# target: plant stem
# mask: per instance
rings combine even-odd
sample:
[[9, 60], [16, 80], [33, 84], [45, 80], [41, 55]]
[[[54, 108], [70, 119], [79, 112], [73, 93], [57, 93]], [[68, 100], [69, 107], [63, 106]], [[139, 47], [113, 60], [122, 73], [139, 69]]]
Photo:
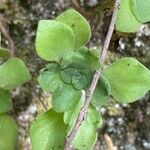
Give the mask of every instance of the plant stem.
[[109, 46], [112, 36], [114, 29], [115, 23], [117, 18], [118, 12], [120, 5], [121, 0], [116, 0], [115, 3], [115, 5], [112, 17], [107, 34], [103, 45], [102, 52], [100, 58], [101, 68], [98, 69], [95, 73], [89, 89], [86, 91], [85, 100], [84, 104], [79, 113], [76, 121], [72, 130], [66, 139], [65, 146], [65, 150], [70, 150], [72, 145], [72, 142], [78, 131], [82, 123], [86, 118], [88, 110], [88, 107], [91, 101], [91, 99], [95, 90], [96, 86], [101, 75], [104, 67], [104, 63], [106, 59]]
[[0, 30], [4, 36], [8, 41], [9, 43], [9, 47], [11, 51], [11, 55], [14, 56], [15, 54], [15, 47], [14, 42], [11, 37], [6, 30], [4, 26], [3, 21], [4, 20], [2, 16], [0, 14]]

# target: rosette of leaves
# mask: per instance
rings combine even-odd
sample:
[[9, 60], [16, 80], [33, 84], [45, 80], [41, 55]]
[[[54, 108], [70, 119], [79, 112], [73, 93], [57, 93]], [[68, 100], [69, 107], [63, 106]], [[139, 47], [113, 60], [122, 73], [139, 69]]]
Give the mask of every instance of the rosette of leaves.
[[[58, 112], [64, 112], [69, 110], [75, 107], [82, 95], [82, 90], [86, 90], [91, 82], [92, 76], [94, 71], [100, 67], [99, 60], [99, 50], [88, 49], [85, 45], [90, 40], [91, 34], [90, 27], [88, 23], [83, 16], [82, 17], [79, 13], [72, 9], [69, 9], [62, 14], [57, 17], [56, 20], [44, 20], [40, 21], [38, 26], [36, 40], [36, 46], [37, 54], [42, 58], [50, 62], [41, 72], [39, 78], [38, 76], [38, 81], [42, 89], [47, 92], [52, 92], [52, 101], [53, 109]], [[105, 86], [99, 86], [103, 90], [102, 94], [107, 98], [107, 92]], [[103, 83], [103, 80], [100, 82]], [[98, 89], [96, 93], [99, 91]]]
[[122, 0], [121, 3], [119, 12], [116, 24], [116, 29], [122, 32], [134, 32], [138, 31], [141, 26], [146, 23], [150, 21], [150, 10], [149, 12], [150, 6], [150, 0], [143, 0], [145, 1], [137, 0]]
[[[101, 67], [99, 61], [99, 50], [88, 49], [85, 45], [90, 40], [91, 33], [89, 25], [85, 18], [73, 9], [69, 9], [56, 18], [56, 20], [43, 20], [39, 22], [36, 38], [36, 50], [38, 55], [43, 59], [50, 62], [41, 71], [38, 80], [41, 87], [44, 91], [52, 93], [52, 104], [53, 108], [38, 116], [36, 121], [33, 122], [30, 132], [32, 145], [34, 150], [60, 149], [64, 149], [65, 139], [72, 129], [80, 110], [83, 106], [85, 97], [85, 91], [91, 83], [92, 77], [96, 70]], [[88, 150], [92, 149], [95, 142], [96, 142], [97, 136], [96, 130], [102, 126], [102, 116], [96, 111], [96, 107], [100, 107], [106, 104], [110, 96], [115, 100], [121, 103], [128, 103], [133, 102], [144, 96], [150, 89], [150, 71], [138, 61], [132, 58], [122, 58], [109, 66], [104, 70], [96, 88], [88, 111], [87, 120], [84, 121], [79, 130], [72, 144], [75, 149], [84, 150]]]
[[[75, 107], [78, 102], [79, 101], [82, 94], [82, 90], [86, 90], [89, 85], [91, 81], [92, 77], [94, 71], [92, 71], [98, 67], [99, 67], [99, 62], [97, 57], [94, 62], [90, 61], [90, 58], [95, 57], [86, 49], [84, 49], [84, 54], [82, 50], [82, 52], [72, 51], [65, 54], [63, 56], [59, 64], [55, 62], [51, 63], [48, 65], [46, 67], [40, 74], [39, 78], [38, 76], [38, 81], [40, 85], [43, 90], [48, 92], [52, 92], [52, 101], [53, 109], [58, 112], [64, 112], [69, 110]], [[103, 90], [102, 95], [104, 91], [104, 96], [107, 96], [106, 88], [101, 86], [99, 87]], [[99, 90], [98, 91], [97, 89], [96, 94], [98, 94]], [[94, 65], [91, 67], [92, 63]]]
[[12, 106], [11, 95], [11, 90], [12, 90], [26, 82], [31, 78], [28, 68], [25, 65], [23, 61], [18, 58], [12, 57], [11, 58], [11, 54], [9, 50], [4, 48], [0, 48], [0, 58], [2, 58], [5, 60], [4, 63], [0, 64], [0, 136], [0, 149], [4, 149], [11, 150], [15, 149], [15, 147], [17, 139], [17, 126], [14, 120], [7, 115], [6, 113], [9, 112]]

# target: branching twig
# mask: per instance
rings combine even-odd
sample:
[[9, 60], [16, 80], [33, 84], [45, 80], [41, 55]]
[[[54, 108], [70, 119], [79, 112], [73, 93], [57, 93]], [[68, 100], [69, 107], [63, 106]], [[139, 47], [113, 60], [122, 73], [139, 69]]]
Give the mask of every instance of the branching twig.
[[104, 67], [104, 63], [107, 55], [107, 53], [109, 46], [110, 42], [114, 29], [115, 24], [117, 17], [118, 12], [121, 0], [116, 0], [115, 5], [115, 6], [112, 17], [108, 31], [107, 35], [105, 39], [100, 58], [101, 68], [98, 69], [95, 73], [93, 77], [93, 79], [90, 88], [86, 91], [85, 100], [84, 104], [80, 111], [76, 121], [72, 130], [66, 139], [65, 146], [65, 150], [69, 150], [71, 149], [71, 145], [74, 138], [77, 133], [78, 130], [82, 123], [86, 118], [88, 110], [88, 107], [91, 101], [91, 99], [95, 90], [96, 86], [101, 75]]
[[9, 47], [11, 51], [12, 56], [15, 55], [15, 46], [13, 41], [11, 37], [8, 33], [6, 29], [5, 28], [4, 23], [3, 25], [3, 20], [4, 20], [0, 14], [0, 30], [4, 36], [8, 41], [9, 43]]

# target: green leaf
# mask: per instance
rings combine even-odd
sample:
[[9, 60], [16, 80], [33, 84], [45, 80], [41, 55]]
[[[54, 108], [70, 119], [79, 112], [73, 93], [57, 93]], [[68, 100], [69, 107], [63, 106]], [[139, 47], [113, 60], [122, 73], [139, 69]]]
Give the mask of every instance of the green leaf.
[[62, 69], [69, 67], [75, 68], [77, 70], [81, 73], [83, 74], [87, 73], [88, 74], [92, 73], [92, 71], [95, 71], [100, 66], [98, 57], [93, 56], [93, 54], [91, 54], [91, 52], [86, 49], [81, 49], [77, 52], [74, 51], [66, 53], [63, 57], [62, 62], [61, 60], [61, 65]]
[[54, 110], [58, 112], [64, 112], [69, 110], [73, 108], [75, 108], [73, 107], [77, 104], [81, 97], [81, 91], [78, 91], [70, 85], [64, 83], [62, 87], [57, 88], [53, 93], [52, 98], [52, 105]]
[[72, 67], [77, 69], [82, 68], [80, 69], [88, 68], [88, 61], [85, 56], [81, 54], [78, 52], [72, 51], [70, 52], [69, 52], [63, 55], [62, 62], [61, 60], [61, 65], [62, 69], [69, 67]]
[[14, 120], [7, 115], [5, 114], [0, 114], [0, 149], [3, 150], [15, 150], [15, 146], [17, 141], [18, 132], [17, 134], [17, 126]]
[[81, 74], [81, 73], [76, 70], [75, 70], [72, 76], [72, 81], [71, 79], [72, 85], [73, 85], [81, 81], [80, 80], [80, 79], [82, 75]]
[[[72, 82], [72, 78], [75, 72], [76, 73], [77, 72], [78, 73], [78, 71], [72, 68], [67, 68], [60, 71], [60, 76], [63, 81], [68, 84], [71, 84]], [[80, 74], [81, 73], [78, 74], [79, 76]]]
[[18, 86], [19, 86], [31, 79], [31, 77], [28, 69], [25, 65], [23, 61], [18, 58], [10, 58], [10, 59], [6, 61], [6, 62], [1, 65], [0, 66], [0, 87], [6, 90], [11, 90], [17, 87]]
[[10, 50], [0, 47], [0, 58], [6, 58], [6, 59], [11, 57], [11, 53]]
[[77, 79], [79, 79], [78, 82], [75, 82], [75, 77], [78, 77], [75, 75], [73, 76], [72, 81], [73, 87], [79, 90], [85, 90], [88, 86], [90, 84], [88, 80], [84, 75], [80, 74], [80, 77]]
[[90, 63], [88, 57], [78, 52], [69, 52], [64, 55], [62, 60], [61, 63], [62, 70], [60, 74], [61, 77], [64, 82], [68, 84], [72, 84], [76, 89], [82, 90], [87, 88], [87, 87], [90, 83], [92, 75], [92, 70], [90, 68]]
[[88, 49], [86, 46], [81, 46], [81, 47], [74, 50], [77, 52], [81, 52], [81, 55], [83, 51], [83, 53], [89, 50]]
[[42, 114], [37, 117], [36, 121], [33, 122], [30, 129], [30, 134], [31, 138], [32, 148], [34, 150], [50, 150], [54, 149], [59, 150], [64, 149], [64, 145], [66, 134], [67, 136], [67, 126], [64, 124], [63, 119], [63, 114], [59, 113], [57, 113], [51, 109], [51, 110], [48, 111]]
[[84, 47], [79, 49], [79, 53], [83, 55], [86, 59], [87, 60], [87, 64], [86, 64], [92, 71], [96, 71], [100, 66], [99, 58], [100, 54], [99, 56], [99, 50], [97, 49], [85, 49]]
[[60, 80], [59, 69], [56, 65], [56, 67], [52, 69], [53, 68], [48, 68], [51, 70], [45, 70], [41, 72], [38, 78], [38, 82], [40, 86], [44, 91], [49, 92], [54, 92], [56, 88], [60, 87], [62, 83], [61, 78]]
[[[97, 129], [101, 127], [103, 122], [102, 118], [99, 113], [98, 113], [94, 107], [90, 106], [88, 110], [88, 113], [87, 118], [81, 125], [73, 141], [73, 146], [75, 149], [84, 150], [88, 150], [92, 149], [94, 145], [96, 142], [98, 134]], [[66, 112], [65, 111], [64, 119], [65, 123], [69, 125], [69, 126], [68, 135], [71, 130], [75, 121], [76, 120], [80, 109], [82, 105], [82, 102], [80, 102], [73, 110]]]
[[3, 113], [8, 112], [11, 108], [12, 105], [11, 96], [10, 92], [2, 89], [0, 87], [0, 114]]
[[61, 14], [55, 19], [58, 21], [60, 21], [68, 25], [73, 29], [75, 36], [75, 48], [78, 48], [85, 45], [86, 44], [87, 44], [91, 37], [91, 33], [90, 26], [86, 19], [79, 13], [75, 10], [74, 9], [70, 9]]
[[69, 51], [73, 51], [74, 50], [75, 42], [75, 36], [72, 29], [67, 25], [60, 22], [55, 21], [51, 20], [41, 20], [38, 25], [37, 33], [36, 38], [36, 50], [38, 55], [43, 59], [48, 61], [55, 60], [59, 60], [61, 56], [65, 53]]
[[99, 107], [104, 105], [107, 104], [109, 96], [111, 95], [111, 88], [110, 84], [107, 79], [103, 76], [100, 77], [102, 78], [100, 78], [98, 83], [96, 89], [92, 98], [92, 102], [91, 102], [94, 106]]
[[72, 84], [74, 88], [78, 90], [82, 90], [86, 89], [89, 83], [89, 78], [86, 78], [86, 76], [83, 76], [85, 75], [79, 72], [80, 70], [79, 71], [73, 68], [67, 68], [62, 70], [61, 69], [60, 75], [61, 79], [65, 82], [64, 83], [68, 84]]
[[134, 32], [138, 31], [142, 24], [137, 20], [131, 10], [130, 1], [131, 0], [122, 0], [121, 3], [120, 9], [118, 15], [118, 17], [116, 23], [116, 28], [118, 31], [125, 32]]
[[111, 96], [111, 86], [108, 80], [102, 75], [101, 75], [100, 79], [100, 83], [101, 81], [103, 88], [104, 86], [107, 91], [107, 95], [110, 96]]
[[112, 91], [112, 95], [114, 99], [118, 101], [118, 102], [127, 103], [133, 102], [139, 99], [145, 95], [150, 89], [150, 71], [143, 65], [140, 62], [133, 58], [123, 58], [115, 62], [107, 68], [105, 69], [103, 74], [107, 79], [110, 83]]
[[[89, 51], [94, 57], [99, 59], [101, 50], [97, 49], [89, 49]], [[100, 49], [101, 49], [101, 48], [100, 47]]]
[[64, 120], [65, 124], [69, 124], [69, 128], [68, 131], [69, 133], [74, 124], [78, 115], [80, 110], [82, 107], [84, 103], [85, 95], [85, 91], [82, 91], [81, 97], [80, 98], [78, 102], [74, 108], [68, 111], [64, 112]]
[[145, 23], [150, 21], [150, 0], [143, 0], [145, 1], [139, 0], [131, 0], [131, 8], [135, 16], [141, 23]]

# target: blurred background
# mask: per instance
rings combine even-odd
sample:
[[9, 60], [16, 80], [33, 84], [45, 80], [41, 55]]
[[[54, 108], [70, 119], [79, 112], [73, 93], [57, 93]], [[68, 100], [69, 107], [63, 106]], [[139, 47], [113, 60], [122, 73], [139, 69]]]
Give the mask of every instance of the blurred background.
[[[42, 91], [39, 86], [36, 79], [41, 68], [45, 65], [45, 61], [41, 60], [36, 54], [34, 45], [37, 26], [39, 20], [44, 19], [53, 19], [63, 11], [71, 7], [79, 11], [83, 16], [87, 18], [90, 23], [92, 31], [92, 36], [91, 41], [88, 45], [88, 47], [101, 47], [109, 25], [112, 13], [114, 0], [69, 0], [71, 1], [63, 0], [0, 0], [0, 10], [1, 20], [4, 28], [8, 33], [15, 45], [15, 54], [23, 60], [29, 68], [34, 79], [23, 86], [18, 88], [12, 92], [13, 96], [13, 108], [10, 114], [15, 118], [19, 128], [19, 135], [16, 150], [32, 150], [29, 135], [30, 124], [38, 114], [44, 111], [44, 107], [51, 107], [50, 104], [51, 95]], [[108, 150], [108, 140], [117, 150], [150, 150], [150, 95], [149, 93], [139, 101], [131, 104], [123, 104], [121, 105], [113, 101], [110, 102], [107, 108], [103, 106], [100, 110], [105, 120], [103, 127], [99, 131], [99, 137], [94, 150]], [[140, 30], [136, 33], [130, 34], [126, 34], [115, 31], [113, 35], [109, 49], [109, 52], [106, 64], [107, 65], [111, 63], [115, 60], [121, 57], [130, 56], [137, 59], [150, 69], [150, 25], [148, 24], [142, 26]], [[1, 35], [2, 41], [2, 47], [9, 47], [9, 41], [3, 34]]]

